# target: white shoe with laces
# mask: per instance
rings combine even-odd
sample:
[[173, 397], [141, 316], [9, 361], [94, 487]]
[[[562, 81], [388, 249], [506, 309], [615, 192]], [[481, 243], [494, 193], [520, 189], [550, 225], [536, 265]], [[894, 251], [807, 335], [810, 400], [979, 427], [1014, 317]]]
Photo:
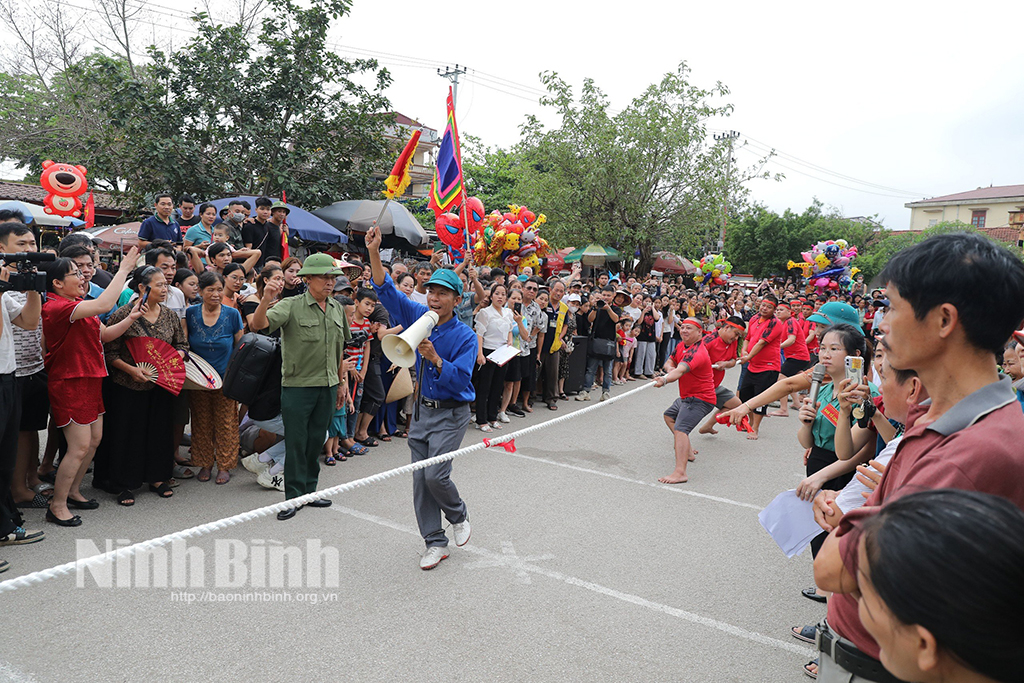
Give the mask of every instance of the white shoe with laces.
[[590, 395], [589, 390], [583, 389], [575, 398], [576, 401], [590, 401], [591, 399]]
[[481, 424], [477, 423], [477, 429], [483, 432], [488, 433], [493, 431], [492, 427], [486, 423]]
[[265, 488], [284, 492], [283, 472], [271, 475], [269, 467], [258, 474], [257, 483]]
[[429, 570], [434, 568], [443, 560], [450, 556], [445, 546], [432, 546], [427, 548], [425, 554], [421, 557], [420, 566], [421, 570]]
[[510, 423], [510, 419], [504, 411], [497, 413], [498, 421], [502, 423]]
[[609, 392], [603, 392], [601, 396], [600, 401], [603, 402], [609, 400], [611, 397]]
[[453, 524], [452, 526], [455, 542], [458, 547], [462, 547], [469, 541], [471, 533], [471, 527], [467, 517], [462, 523]]
[[254, 453], [241, 459], [241, 463], [246, 470], [258, 475], [270, 467], [270, 463], [260, 461], [258, 453]]

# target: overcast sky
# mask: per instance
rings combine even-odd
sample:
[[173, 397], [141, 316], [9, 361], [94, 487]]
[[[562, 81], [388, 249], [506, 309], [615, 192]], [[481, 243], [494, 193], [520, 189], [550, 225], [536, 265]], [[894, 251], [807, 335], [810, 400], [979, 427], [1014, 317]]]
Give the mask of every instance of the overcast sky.
[[1016, 35], [1024, 17], [1024, 2], [971, 2], [946, 11], [941, 4], [893, 2], [824, 3], [820, 2], [646, 3], [594, 3], [524, 0], [514, 3], [472, 2], [437, 3], [429, 16], [422, 2], [356, 0], [351, 15], [337, 24], [332, 39], [345, 47], [417, 58], [410, 60], [375, 53], [396, 78], [389, 94], [395, 109], [439, 130], [443, 127], [446, 81], [435, 74], [436, 64], [463, 64], [472, 70], [461, 80], [457, 113], [460, 129], [501, 147], [515, 143], [524, 114], [541, 111], [535, 99], [541, 70], [555, 70], [575, 86], [592, 76], [618, 110], [682, 59], [690, 63], [694, 83], [708, 86], [719, 80], [730, 88], [735, 114], [713, 127], [739, 131], [752, 145], [734, 156], [741, 166], [755, 162], [756, 144], [775, 148], [780, 154], [769, 169], [787, 174], [783, 182], [756, 181], [750, 187], [753, 198], [776, 210], [803, 210], [815, 197], [851, 216], [876, 214], [893, 230], [909, 227], [907, 201], [994, 185], [1024, 184], [1024, 42]]
[[[519, 125], [528, 113], [541, 114], [539, 72], [553, 69], [578, 89], [585, 77], [593, 77], [617, 111], [682, 60], [689, 62], [693, 83], [707, 87], [719, 81], [730, 87], [734, 116], [711, 124], [712, 129], [740, 131], [735, 159], [739, 166], [749, 166], [770, 147], [779, 153], [767, 169], [787, 175], [783, 182], [757, 181], [750, 183], [751, 197], [777, 211], [806, 209], [814, 197], [850, 216], [878, 215], [888, 228], [906, 229], [910, 216], [907, 201], [994, 185], [1024, 184], [1024, 41], [1019, 37], [1024, 1], [961, 3], [951, 10], [940, 4], [866, 0], [858, 3], [780, 2], [689, 3], [685, 2], [584, 3], [559, 0], [521, 0], [517, 2], [432, 2], [353, 0], [352, 12], [333, 26], [331, 43], [345, 56], [374, 56], [395, 75], [388, 93], [396, 110], [442, 130], [447, 82], [435, 73], [438, 66], [459, 64], [471, 69], [460, 81], [457, 112], [460, 129], [495, 147], [516, 143]], [[162, 44], [181, 45], [191, 34], [191, 23], [173, 18], [199, 6], [198, 0], [135, 0], [150, 9], [141, 32]], [[215, 15], [228, 16], [232, 0], [213, 0]]]

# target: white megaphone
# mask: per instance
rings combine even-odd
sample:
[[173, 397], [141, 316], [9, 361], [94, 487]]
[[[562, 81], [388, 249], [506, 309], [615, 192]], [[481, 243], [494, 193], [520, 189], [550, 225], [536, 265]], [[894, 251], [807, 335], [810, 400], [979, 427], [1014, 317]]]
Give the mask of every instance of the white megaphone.
[[417, 348], [422, 341], [428, 338], [439, 319], [438, 315], [432, 311], [427, 311], [411, 326], [400, 334], [387, 335], [381, 342], [382, 350], [386, 357], [399, 367], [411, 368], [415, 363]]

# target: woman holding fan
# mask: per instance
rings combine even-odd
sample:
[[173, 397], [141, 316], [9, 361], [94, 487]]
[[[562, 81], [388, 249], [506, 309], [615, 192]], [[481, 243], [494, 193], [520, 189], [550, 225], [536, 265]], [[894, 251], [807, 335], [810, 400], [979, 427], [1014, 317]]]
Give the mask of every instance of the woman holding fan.
[[[169, 287], [163, 272], [154, 266], [145, 266], [134, 270], [131, 285], [140, 295], [142, 315], [134, 320], [123, 335], [104, 344], [104, 354], [110, 374], [104, 383], [104, 403], [108, 410], [101, 443], [97, 453], [94, 479], [96, 487], [117, 494], [119, 505], [130, 506], [136, 501], [132, 491], [147, 483], [150, 490], [165, 499], [173, 495], [170, 485], [174, 464], [172, 392], [156, 386], [148, 371], [139, 366], [139, 359], [133, 357], [129, 340], [136, 338], [153, 338], [168, 344], [183, 358], [187, 343], [178, 315], [164, 305]], [[130, 315], [133, 304], [126, 304], [113, 313], [108, 322], [113, 326]]]

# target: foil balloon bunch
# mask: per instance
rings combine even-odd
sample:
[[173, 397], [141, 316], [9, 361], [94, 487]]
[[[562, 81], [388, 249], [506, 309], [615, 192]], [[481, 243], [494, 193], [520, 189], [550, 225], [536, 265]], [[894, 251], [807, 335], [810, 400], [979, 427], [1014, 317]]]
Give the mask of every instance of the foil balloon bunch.
[[478, 266], [500, 267], [510, 274], [517, 274], [527, 267], [532, 268], [535, 274], [539, 271], [542, 258], [549, 254], [550, 248], [546, 240], [539, 236], [539, 226], [546, 222], [544, 214], [537, 215], [526, 207], [514, 205], [508, 205], [509, 211], [502, 214], [496, 210], [484, 217], [473, 252], [474, 261]]
[[710, 284], [717, 285], [725, 285], [731, 276], [732, 264], [726, 260], [721, 254], [708, 254], [699, 260], [692, 258], [692, 263], [700, 271], [693, 276], [696, 283], [700, 284], [706, 281]]
[[805, 279], [808, 289], [813, 289], [820, 293], [830, 290], [844, 290], [849, 288], [853, 277], [861, 270], [857, 267], [851, 266], [851, 262], [858, 256], [857, 246], [850, 246], [845, 239], [820, 241], [809, 250], [801, 253], [802, 262], [789, 261], [787, 265], [789, 270], [798, 269]]
[[[438, 216], [435, 222], [435, 230], [438, 238], [445, 246], [449, 257], [452, 263], [457, 264], [462, 262], [466, 255], [467, 243], [471, 244], [476, 241], [485, 217], [485, 210], [482, 201], [476, 197], [471, 197], [466, 200], [466, 208], [458, 213], [445, 213]], [[467, 231], [469, 236], [467, 240]]]

